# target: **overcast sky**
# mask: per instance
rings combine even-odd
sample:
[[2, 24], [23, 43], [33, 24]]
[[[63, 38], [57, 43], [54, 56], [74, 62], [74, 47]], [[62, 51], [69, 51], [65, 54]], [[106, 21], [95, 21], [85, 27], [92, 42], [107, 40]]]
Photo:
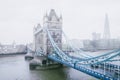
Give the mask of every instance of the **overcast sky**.
[[108, 13], [109, 20], [110, 26], [111, 35], [112, 37], [116, 37], [120, 36], [120, 0], [0, 0], [0, 42], [5, 44], [6, 43], [11, 43], [14, 41], [17, 43], [27, 43], [32, 42], [33, 38], [33, 27], [38, 23], [42, 24], [43, 23], [42, 20], [45, 13], [50, 11], [50, 9], [55, 9], [55, 10], [58, 15], [62, 14], [63, 20], [63, 29], [70, 39], [86, 39], [91, 38], [91, 33], [94, 32], [103, 33], [105, 17], [105, 13]]

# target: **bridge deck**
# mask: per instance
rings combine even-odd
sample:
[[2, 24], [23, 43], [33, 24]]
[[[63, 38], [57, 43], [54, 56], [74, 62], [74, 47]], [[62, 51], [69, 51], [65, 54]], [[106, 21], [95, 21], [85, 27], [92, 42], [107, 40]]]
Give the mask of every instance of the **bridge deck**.
[[[110, 77], [112, 76], [105, 75], [101, 73], [96, 71], [89, 68], [87, 68], [78, 64], [70, 63], [66, 61], [62, 61], [61, 59], [51, 56], [48, 56], [48, 58], [60, 63], [65, 65], [69, 67], [71, 67], [85, 73], [99, 79], [106, 80], [117, 80], [117, 77]], [[107, 67], [107, 64], [106, 65]], [[112, 64], [111, 63], [111, 65], [112, 65]], [[114, 64], [114, 66], [115, 66], [115, 65]]]

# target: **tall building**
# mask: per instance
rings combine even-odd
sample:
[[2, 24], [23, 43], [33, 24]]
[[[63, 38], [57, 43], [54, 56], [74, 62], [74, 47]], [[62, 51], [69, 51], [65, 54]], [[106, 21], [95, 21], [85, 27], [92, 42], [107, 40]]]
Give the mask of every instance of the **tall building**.
[[101, 39], [101, 34], [99, 33], [93, 32], [92, 35], [92, 40], [97, 40]]
[[87, 50], [93, 51], [100, 50], [111, 50], [109, 49], [113, 50], [111, 49], [116, 49], [120, 48], [120, 40], [118, 39], [113, 38], [115, 39], [111, 39], [110, 32], [109, 21], [107, 13], [105, 16], [105, 20], [104, 27], [103, 39], [100, 38], [100, 34], [98, 33], [92, 33], [92, 40], [85, 40], [83, 41], [84, 49]]
[[108, 14], [105, 14], [105, 21], [104, 28], [103, 39], [110, 39], [110, 30], [109, 23]]

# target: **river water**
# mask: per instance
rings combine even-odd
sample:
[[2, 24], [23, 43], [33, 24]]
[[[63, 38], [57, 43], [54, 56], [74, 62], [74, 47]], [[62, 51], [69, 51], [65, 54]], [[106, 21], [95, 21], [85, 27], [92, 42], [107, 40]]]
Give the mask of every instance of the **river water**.
[[3, 56], [1, 57], [0, 55], [0, 80], [96, 80], [96, 79], [88, 75], [74, 69], [66, 67], [62, 68], [47, 70], [29, 70], [29, 62], [24, 60], [24, 55], [5, 55], [7, 56]]

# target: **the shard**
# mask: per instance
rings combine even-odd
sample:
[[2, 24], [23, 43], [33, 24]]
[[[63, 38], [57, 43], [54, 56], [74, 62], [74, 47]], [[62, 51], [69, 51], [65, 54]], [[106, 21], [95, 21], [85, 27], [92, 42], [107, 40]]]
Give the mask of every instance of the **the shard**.
[[105, 21], [104, 28], [103, 39], [110, 39], [110, 30], [109, 23], [108, 14], [105, 14]]

